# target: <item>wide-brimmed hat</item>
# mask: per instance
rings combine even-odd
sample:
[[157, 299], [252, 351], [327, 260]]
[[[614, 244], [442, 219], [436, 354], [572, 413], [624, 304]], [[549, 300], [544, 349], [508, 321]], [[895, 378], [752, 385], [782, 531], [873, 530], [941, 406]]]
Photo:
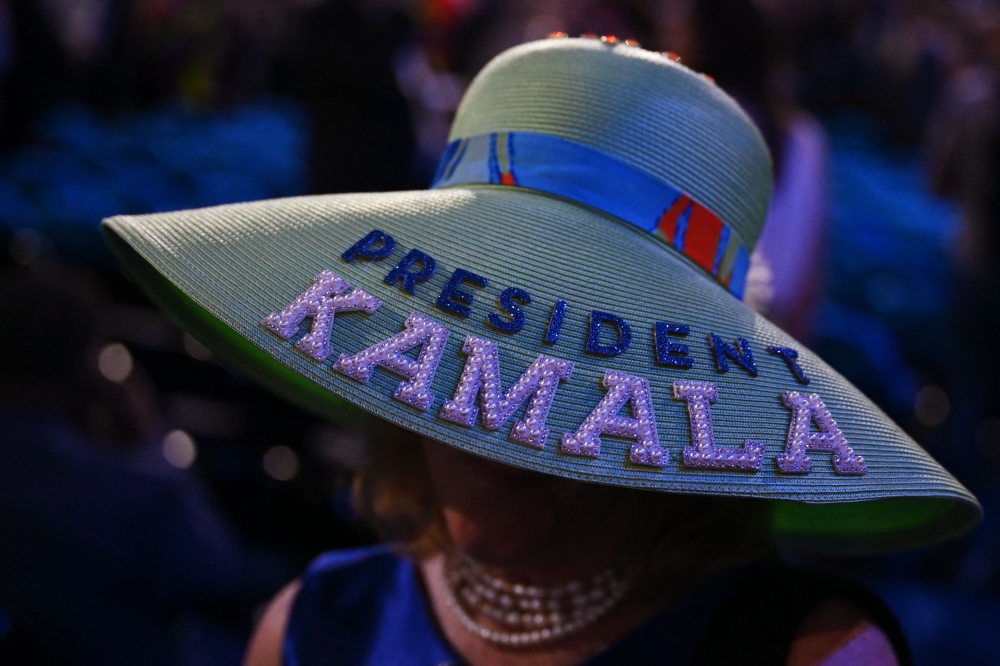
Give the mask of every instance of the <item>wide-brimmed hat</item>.
[[960, 534], [976, 523], [981, 511], [974, 497], [860, 392], [806, 348], [740, 302], [751, 253], [761, 230], [772, 187], [771, 163], [764, 141], [747, 114], [712, 81], [665, 56], [606, 39], [552, 39], [523, 45], [499, 55], [475, 78], [459, 108], [434, 186], [430, 191], [302, 197], [104, 221], [108, 241], [128, 270], [153, 299], [216, 353], [276, 392], [320, 414], [336, 415], [346, 401], [409, 430], [492, 460], [581, 481], [677, 493], [772, 499], [774, 531], [783, 539], [820, 549], [854, 551], [908, 547]]

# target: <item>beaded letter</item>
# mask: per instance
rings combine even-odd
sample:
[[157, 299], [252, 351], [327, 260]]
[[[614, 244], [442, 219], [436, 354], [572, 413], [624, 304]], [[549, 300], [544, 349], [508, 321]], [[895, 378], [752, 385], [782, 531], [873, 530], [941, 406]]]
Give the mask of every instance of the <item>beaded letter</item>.
[[[606, 312], [594, 310], [591, 314], [586, 347], [586, 351], [606, 356], [619, 355], [628, 350], [632, 339], [630, 326], [622, 317]], [[604, 324], [611, 324], [618, 331], [618, 341], [614, 344], [602, 344], [600, 340]]]
[[388, 234], [378, 229], [373, 229], [370, 233], [352, 246], [341, 255], [342, 259], [349, 262], [358, 257], [362, 257], [371, 260], [376, 260], [384, 258], [392, 254], [396, 246], [395, 240]]
[[436, 301], [436, 306], [448, 312], [464, 317], [469, 315], [475, 295], [461, 288], [465, 282], [480, 288], [487, 287], [488, 279], [464, 269], [459, 268], [455, 270]]
[[478, 394], [482, 408], [482, 423], [488, 430], [497, 430], [531, 397], [524, 420], [516, 421], [511, 428], [510, 437], [513, 441], [542, 448], [548, 436], [548, 429], [545, 424], [559, 381], [569, 379], [574, 367], [572, 362], [541, 354], [504, 395], [502, 388], [497, 343], [471, 335], [465, 339], [463, 350], [469, 356], [459, 381], [454, 398], [445, 402], [439, 414], [439, 418], [467, 426], [474, 425], [479, 410], [474, 403]]
[[673, 385], [674, 397], [687, 402], [692, 441], [695, 445], [685, 447], [683, 451], [683, 464], [688, 467], [699, 468], [754, 471], [760, 470], [765, 446], [761, 443], [750, 439], [746, 439], [742, 448], [732, 448], [716, 446], [710, 405], [717, 400], [717, 386], [712, 382], [674, 381]]
[[752, 377], [757, 377], [758, 373], [753, 355], [748, 342], [744, 337], [737, 338], [738, 350], [725, 342], [722, 338], [714, 333], [709, 333], [710, 341], [715, 357], [717, 367], [720, 372], [727, 372], [729, 368], [728, 359], [731, 359], [746, 370]]
[[[422, 411], [427, 411], [435, 400], [430, 388], [449, 335], [449, 330], [429, 317], [413, 312], [405, 321], [406, 330], [374, 345], [352, 356], [342, 354], [332, 368], [362, 383], [368, 383], [377, 365], [410, 380], [400, 383], [394, 393], [395, 398]], [[416, 360], [404, 355], [417, 346], [423, 346]]]
[[279, 312], [272, 313], [262, 322], [263, 326], [286, 340], [294, 335], [305, 318], [312, 317], [311, 330], [297, 342], [295, 347], [317, 361], [324, 361], [332, 351], [330, 340], [336, 312], [357, 311], [373, 312], [381, 305], [381, 301], [363, 290], [356, 288], [347, 294], [343, 293], [352, 285], [331, 271], [325, 270], [316, 277], [314, 284]]
[[800, 384], [808, 385], [811, 381], [797, 362], [798, 353], [795, 349], [782, 347], [771, 345], [766, 349], [771, 353], [782, 357], [797, 380]]
[[[596, 458], [600, 454], [601, 438], [604, 434], [638, 440], [631, 446], [629, 459], [633, 463], [658, 467], [666, 466], [667, 452], [660, 447], [648, 380], [644, 378], [606, 369], [603, 383], [609, 390], [575, 433], [564, 433], [562, 440], [562, 452]], [[630, 401], [632, 417], [619, 416], [619, 411]]]
[[567, 301], [558, 298], [552, 310], [548, 327], [543, 341], [548, 344], [555, 344], [558, 340], [565, 316], [567, 308]]
[[[794, 391], [785, 391], [782, 395], [783, 404], [792, 411], [790, 424], [784, 453], [777, 456], [778, 467], [782, 472], [803, 474], [811, 472], [811, 463], [807, 451], [832, 451], [832, 463], [835, 471], [840, 474], [863, 475], [867, 470], [863, 457], [855, 454], [826, 406], [818, 395]], [[810, 432], [812, 420], [817, 424], [820, 432]]]
[[687, 346], [682, 344], [671, 342], [668, 336], [687, 336], [690, 332], [690, 327], [686, 325], [680, 325], [661, 322], [656, 322], [654, 326], [654, 336], [656, 360], [660, 364], [683, 368], [691, 368], [695, 361], [687, 356], [689, 350]]
[[[433, 277], [436, 271], [436, 259], [414, 247], [383, 279], [388, 284], [393, 284], [402, 279], [402, 290], [412, 295], [417, 284], [425, 282]], [[415, 264], [420, 264], [421, 268], [415, 272], [410, 270]]]
[[526, 318], [522, 308], [513, 301], [518, 301], [522, 304], [527, 305], [531, 303], [531, 295], [521, 288], [512, 287], [504, 290], [499, 297], [500, 306], [511, 316], [509, 321], [498, 314], [492, 312], [488, 316], [488, 320], [492, 326], [502, 332], [511, 334], [519, 332], [524, 326]]

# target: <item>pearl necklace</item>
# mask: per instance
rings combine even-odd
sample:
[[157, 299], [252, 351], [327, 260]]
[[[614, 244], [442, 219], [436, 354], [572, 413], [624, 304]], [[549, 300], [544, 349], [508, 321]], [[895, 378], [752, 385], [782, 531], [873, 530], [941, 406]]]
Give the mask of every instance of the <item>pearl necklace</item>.
[[[563, 638], [590, 626], [616, 606], [630, 589], [632, 583], [624, 572], [610, 568], [594, 576], [586, 584], [576, 580], [550, 587], [515, 584], [485, 573], [477, 563], [462, 554], [446, 559], [446, 600], [449, 607], [466, 629], [483, 639], [496, 644], [514, 647], [530, 646]], [[513, 630], [490, 629], [472, 617], [479, 616]]]

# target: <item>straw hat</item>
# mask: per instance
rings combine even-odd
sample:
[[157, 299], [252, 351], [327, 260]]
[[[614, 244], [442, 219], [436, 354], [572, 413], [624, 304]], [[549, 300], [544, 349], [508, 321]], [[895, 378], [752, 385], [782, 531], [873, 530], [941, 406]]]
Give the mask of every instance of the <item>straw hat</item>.
[[750, 253], [761, 231], [772, 187], [771, 160], [758, 130], [736, 103], [708, 79], [659, 54], [609, 39], [548, 39], [516, 47], [495, 58], [473, 81], [459, 109], [434, 187], [428, 191], [302, 197], [146, 216], [120, 216], [104, 221], [105, 235], [118, 257], [149, 295], [216, 353], [276, 392], [320, 414], [336, 415], [345, 400], [381, 418], [463, 450], [518, 467], [588, 482], [672, 492], [773, 499], [773, 529], [783, 540], [822, 550], [871, 551], [915, 546], [960, 534], [976, 524], [981, 511], [975, 498], [861, 393], [820, 359], [740, 301]]

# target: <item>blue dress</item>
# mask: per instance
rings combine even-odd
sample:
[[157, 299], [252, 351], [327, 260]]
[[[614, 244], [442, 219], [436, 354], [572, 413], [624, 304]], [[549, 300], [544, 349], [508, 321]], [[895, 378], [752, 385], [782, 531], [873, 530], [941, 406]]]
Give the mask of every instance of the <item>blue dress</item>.
[[[832, 596], [845, 597], [862, 608], [890, 637], [903, 664], [907, 663], [905, 640], [887, 609], [873, 595], [844, 580], [830, 579], [780, 564], [772, 563], [723, 575], [701, 587], [680, 604], [662, 612], [612, 646], [587, 661], [585, 666], [691, 664], [782, 664], [801, 620], [817, 603]], [[308, 568], [290, 614], [283, 650], [285, 666], [461, 666], [462, 661], [447, 643], [429, 610], [415, 565], [386, 546], [325, 553]]]

